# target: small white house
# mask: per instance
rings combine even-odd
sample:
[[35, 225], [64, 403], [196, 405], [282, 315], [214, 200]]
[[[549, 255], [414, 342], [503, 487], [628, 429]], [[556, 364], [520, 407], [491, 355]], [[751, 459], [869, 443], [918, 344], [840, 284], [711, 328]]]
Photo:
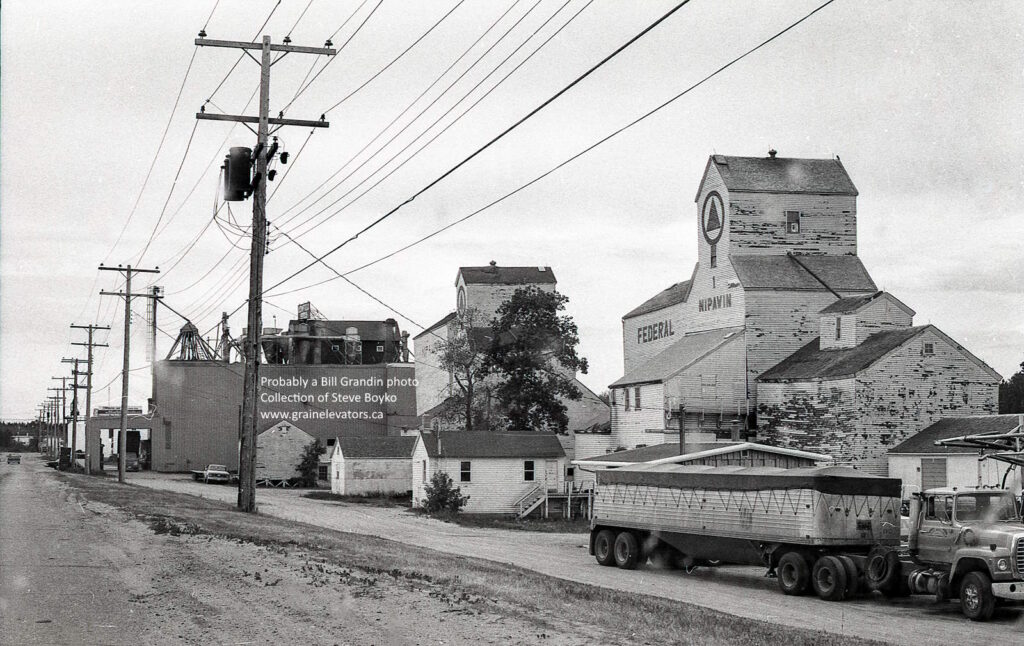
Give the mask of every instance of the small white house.
[[301, 477], [298, 467], [307, 446], [315, 441], [315, 438], [287, 421], [281, 421], [260, 433], [256, 439], [256, 471], [255, 475], [257, 484], [278, 485], [287, 485], [291, 480]]
[[923, 489], [946, 487], [1005, 486], [1016, 494], [1021, 492], [1021, 469], [1011, 469], [1007, 463], [991, 459], [983, 459], [985, 453], [978, 448], [937, 446], [935, 441], [969, 435], [1011, 432], [1021, 424], [1020, 415], [989, 415], [957, 418], [942, 418], [888, 451], [888, 476], [903, 480], [904, 497]]
[[565, 486], [566, 455], [558, 439], [552, 432], [522, 432], [500, 433], [474, 431], [470, 432], [422, 432], [418, 435], [412, 457], [413, 506], [423, 506], [425, 498], [424, 486], [436, 471], [446, 472], [463, 494], [471, 497], [463, 511], [467, 513], [518, 514], [520, 501], [539, 492], [562, 492]]
[[395, 495], [406, 494], [412, 490], [412, 453], [417, 438], [413, 436], [399, 437], [340, 437], [335, 440], [330, 451], [331, 491], [341, 495]]

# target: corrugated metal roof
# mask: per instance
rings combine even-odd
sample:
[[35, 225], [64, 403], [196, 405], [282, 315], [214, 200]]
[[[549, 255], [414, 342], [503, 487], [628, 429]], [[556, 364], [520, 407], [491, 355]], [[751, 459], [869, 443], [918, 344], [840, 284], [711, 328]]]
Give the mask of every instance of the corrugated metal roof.
[[890, 352], [920, 334], [931, 326], [920, 326], [901, 329], [882, 331], [868, 337], [860, 345], [850, 348], [820, 350], [820, 341], [817, 337], [788, 357], [759, 376], [757, 381], [798, 380], [823, 379], [852, 376], [865, 369]]
[[565, 453], [556, 435], [549, 432], [525, 432], [497, 433], [482, 431], [460, 432], [422, 433], [423, 442], [429, 456], [434, 457], [469, 458], [553, 458], [564, 457]]
[[[595, 461], [600, 462], [609, 461], [639, 463], [679, 456], [680, 455], [678, 442], [670, 442], [661, 444], [614, 452], [579, 460], [579, 462]], [[695, 443], [687, 442], [687, 453], [695, 453], [738, 444], [733, 442], [715, 442]]]
[[741, 157], [713, 155], [710, 163], [714, 163], [728, 190], [738, 192], [834, 194], [857, 196], [858, 192], [841, 162], [837, 159], [812, 159], [769, 157]]
[[795, 258], [788, 255], [730, 255], [729, 259], [735, 270], [742, 286], [746, 289], [822, 290], [876, 292], [877, 288], [858, 256], [800, 255]]
[[635, 317], [662, 309], [686, 301], [688, 297], [692, 284], [691, 280], [677, 282], [646, 301], [626, 314], [621, 318], [626, 319]]
[[550, 266], [516, 267], [502, 267], [495, 265], [481, 267], [460, 267], [459, 272], [466, 284], [553, 284], [557, 282]]
[[889, 450], [889, 454], [946, 454], [953, 453], [976, 454], [980, 448], [943, 446], [936, 446], [934, 441], [967, 435], [1009, 432], [1017, 427], [1020, 419], [1019, 415], [1008, 414], [941, 419]]
[[661, 382], [674, 376], [700, 359], [728, 343], [742, 337], [743, 327], [733, 327], [688, 334], [632, 371], [610, 385], [611, 388], [636, 384]]
[[416, 440], [416, 436], [406, 436], [402, 437], [338, 437], [334, 445], [342, 450], [342, 455], [346, 458], [407, 458], [411, 457]]

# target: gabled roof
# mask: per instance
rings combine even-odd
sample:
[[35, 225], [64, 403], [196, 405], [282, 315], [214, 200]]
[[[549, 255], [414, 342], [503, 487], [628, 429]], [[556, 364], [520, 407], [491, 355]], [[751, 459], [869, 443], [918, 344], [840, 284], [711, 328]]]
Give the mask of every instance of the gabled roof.
[[[547, 266], [519, 267], [501, 267], [493, 264], [485, 267], [459, 267], [459, 273], [466, 284], [508, 284], [512, 285], [525, 284], [553, 284], [557, 282], [551, 268]], [[455, 282], [458, 283], [458, 274]]]
[[674, 305], [685, 302], [687, 300], [692, 284], [691, 280], [676, 283], [657, 294], [629, 312], [621, 318], [628, 319], [659, 310]]
[[444, 317], [430, 326], [426, 328], [421, 332], [412, 338], [416, 339], [433, 332], [442, 327], [445, 326], [457, 316], [457, 312], [453, 311], [448, 314]]
[[784, 255], [730, 255], [729, 259], [742, 286], [747, 289], [810, 290], [824, 291], [830, 288], [835, 291], [876, 292], [877, 288], [858, 256], [802, 255], [798, 256]]
[[[839, 159], [811, 159], [768, 157], [738, 157], [713, 154], [709, 159], [705, 172], [706, 177], [713, 163], [730, 192], [787, 193], [831, 194], [857, 196], [858, 192]], [[699, 200], [703, 185], [703, 179], [695, 200]]]
[[522, 432], [496, 433], [484, 431], [440, 432], [439, 433], [423, 432], [420, 437], [427, 452], [430, 457], [473, 458], [555, 458], [564, 457], [565, 453], [556, 435], [549, 432]]
[[914, 327], [878, 332], [866, 338], [860, 345], [850, 348], [821, 350], [818, 336], [791, 355], [760, 375], [757, 381], [829, 379], [852, 376], [865, 369], [889, 353], [923, 332], [931, 326]]
[[340, 450], [345, 459], [357, 458], [411, 458], [416, 439], [415, 435], [401, 437], [338, 437], [335, 443], [335, 451]]
[[662, 382], [675, 376], [699, 360], [732, 341], [742, 338], [743, 327], [733, 327], [688, 334], [613, 383], [608, 387], [613, 388], [637, 384]]
[[979, 453], [979, 448], [955, 446], [936, 446], [935, 441], [968, 435], [994, 433], [1006, 433], [1016, 428], [1020, 422], [1020, 415], [995, 415], [952, 418], [942, 418], [889, 450], [889, 454], [948, 454], [952, 453], [975, 454]]
[[916, 312], [889, 293], [882, 291], [878, 291], [873, 294], [847, 297], [838, 300], [819, 311], [822, 314], [850, 314], [855, 313], [863, 309], [880, 298], [884, 298], [903, 310], [912, 317]]

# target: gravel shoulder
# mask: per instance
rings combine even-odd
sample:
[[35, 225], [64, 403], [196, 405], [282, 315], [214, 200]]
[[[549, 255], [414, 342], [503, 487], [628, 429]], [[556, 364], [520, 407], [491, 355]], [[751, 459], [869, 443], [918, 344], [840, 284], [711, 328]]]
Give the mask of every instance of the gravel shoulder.
[[[412, 514], [399, 508], [382, 508], [301, 498], [303, 490], [259, 489], [257, 498], [261, 515], [299, 521], [334, 530], [373, 536], [455, 555], [478, 558], [525, 568], [548, 576], [633, 594], [645, 594], [722, 611], [741, 617], [802, 629], [910, 645], [925, 641], [1000, 644], [1019, 644], [1024, 624], [1024, 609], [1001, 608], [992, 622], [981, 624], [966, 621], [955, 602], [937, 604], [924, 595], [892, 601], [868, 596], [841, 603], [825, 602], [813, 597], [786, 597], [780, 593], [774, 580], [765, 578], [763, 568], [735, 567], [699, 570], [693, 575], [647, 569], [628, 572], [598, 566], [588, 552], [586, 534], [560, 534], [463, 527]], [[235, 487], [204, 485], [179, 474], [146, 473], [131, 480], [141, 486], [235, 503]]]

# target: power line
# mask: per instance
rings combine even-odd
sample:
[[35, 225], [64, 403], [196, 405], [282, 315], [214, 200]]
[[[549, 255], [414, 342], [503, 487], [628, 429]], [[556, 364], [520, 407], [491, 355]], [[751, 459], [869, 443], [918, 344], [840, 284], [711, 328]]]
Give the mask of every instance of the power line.
[[[327, 257], [379, 224], [424, 193], [439, 183], [532, 117], [588, 77], [594, 72], [691, 1], [683, 0], [666, 13], [593, 66], [566, 86], [451, 168], [390, 210], [376, 219], [353, 235], [318, 258], [319, 260]], [[306, 265], [274, 285], [270, 289], [277, 287], [314, 266], [318, 263], [315, 261]]]
[[[400, 248], [370, 262], [345, 272], [346, 276], [379, 263], [423, 242], [455, 226], [504, 201], [538, 182], [613, 138], [650, 117], [705, 83], [738, 62], [767, 45], [804, 22], [836, 0], [828, 0], [787, 27], [736, 57], [703, 78], [644, 114], [588, 146], [535, 178], [472, 212]], [[330, 278], [302, 288], [306, 289], [332, 281], [337, 278]], [[268, 292], [306, 269], [302, 269], [270, 288]], [[355, 237], [318, 258], [323, 259]], [[271, 295], [279, 296], [296, 290], [290, 290], [286, 292], [280, 292]]]
[[[590, 0], [502, 78], [414, 152], [359, 194], [322, 220], [297, 236], [302, 237], [325, 223], [353, 204], [389, 178], [462, 119], [467, 114], [494, 91], [554, 38], [591, 4]], [[329, 205], [298, 225], [294, 229], [310, 222], [316, 217], [352, 193], [397, 158], [430, 131], [495, 73], [567, 6], [571, 0], [567, 1], [531, 34], [527, 39], [508, 55], [454, 104], [423, 131], [377, 169]]]
[[[368, 143], [326, 179], [290, 207], [281, 213], [282, 218], [295, 208], [318, 191], [346, 168], [382, 136], [400, 119], [424, 96], [439, 83], [446, 74], [466, 56], [488, 34], [497, 26], [500, 22], [521, 0], [515, 0], [491, 25], [424, 90], [411, 102], [386, 126], [373, 137]], [[281, 224], [285, 225], [328, 194], [325, 194]], [[333, 186], [328, 193], [334, 190]]]

